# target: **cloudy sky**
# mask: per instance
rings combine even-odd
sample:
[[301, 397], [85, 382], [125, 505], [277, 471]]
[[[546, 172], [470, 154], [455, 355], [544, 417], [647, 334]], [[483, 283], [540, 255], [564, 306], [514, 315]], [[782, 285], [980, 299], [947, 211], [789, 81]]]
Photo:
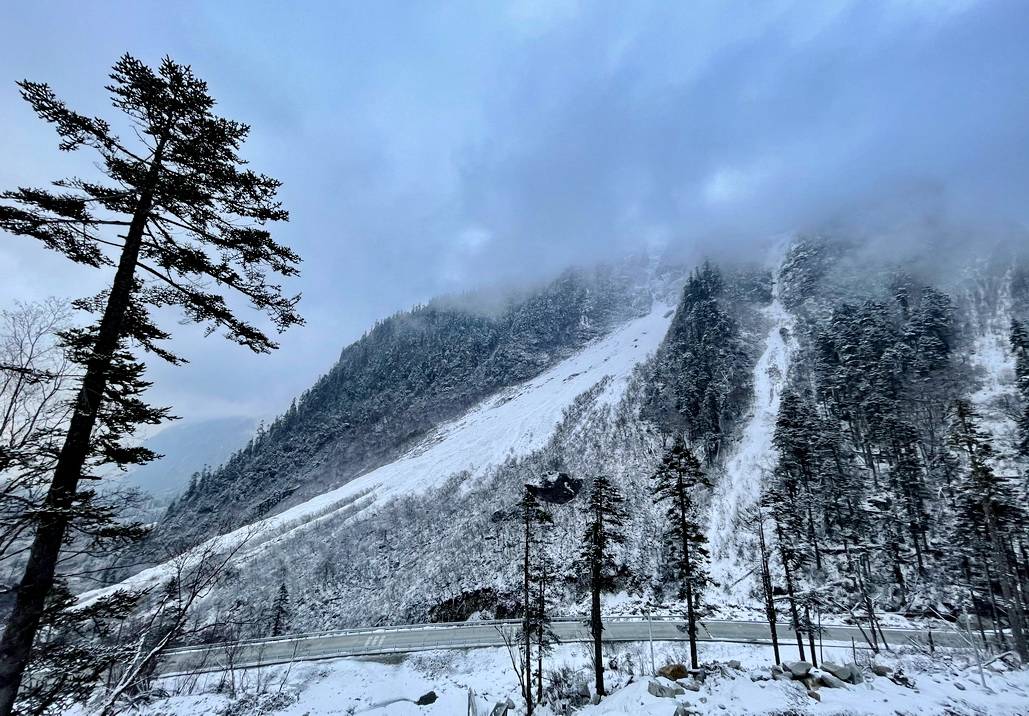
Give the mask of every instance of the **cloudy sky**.
[[[48, 82], [80, 112], [109, 113], [102, 87], [111, 64], [126, 51], [154, 64], [166, 53], [207, 79], [223, 113], [254, 127], [246, 152], [255, 167], [285, 181], [283, 198], [293, 217], [277, 236], [303, 254], [302, 307], [308, 326], [289, 332], [275, 356], [252, 356], [224, 341], [183, 328], [177, 346], [193, 362], [184, 368], [154, 367], [155, 397], [188, 418], [274, 413], [333, 363], [340, 349], [377, 319], [438, 293], [544, 276], [574, 262], [594, 261], [649, 247], [698, 247], [702, 251], [754, 252], [754, 238], [839, 224], [1025, 224], [1029, 207], [1029, 9], [1024, 1], [941, 0], [608, 2], [513, 0], [509, 2], [183, 2], [13, 3], [4, 11], [5, 37], [0, 46], [0, 187], [39, 184], [90, 166], [56, 151], [53, 136], [22, 104], [13, 82], [25, 78]], [[73, 268], [24, 239], [0, 236], [0, 306], [25, 298], [87, 295], [108, 277]]]

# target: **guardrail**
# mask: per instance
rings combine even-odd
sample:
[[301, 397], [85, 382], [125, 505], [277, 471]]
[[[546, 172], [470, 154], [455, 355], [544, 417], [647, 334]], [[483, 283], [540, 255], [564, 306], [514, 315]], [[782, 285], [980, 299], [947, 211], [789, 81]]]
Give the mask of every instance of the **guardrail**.
[[[396, 654], [444, 648], [466, 649], [502, 646], [504, 641], [500, 633], [491, 638], [469, 632], [491, 627], [500, 632], [513, 632], [522, 622], [518, 619], [424, 624], [395, 625], [325, 631], [268, 638], [181, 647], [167, 652], [163, 660], [162, 676], [166, 677], [236, 668], [254, 668], [294, 662], [346, 657]], [[682, 629], [669, 630], [668, 625], [685, 626], [685, 620], [669, 615], [623, 615], [605, 618], [606, 625], [651, 623], [646, 631], [613, 629], [606, 639], [610, 641], [638, 641], [650, 638], [661, 641], [677, 641], [689, 638]], [[702, 630], [700, 639], [732, 643], [770, 644], [767, 622], [756, 620], [705, 620], [700, 623]], [[885, 630], [895, 638], [911, 644], [927, 645], [932, 634], [946, 642], [958, 633], [952, 630], [933, 630], [908, 627], [892, 627]], [[583, 617], [560, 617], [552, 621], [566, 643], [590, 640]], [[401, 633], [410, 636], [403, 644], [394, 639], [346, 643], [331, 643], [337, 639], [369, 637]], [[732, 625], [758, 628], [763, 634], [733, 634]], [[856, 630], [855, 625], [822, 625], [827, 632]], [[789, 624], [779, 624], [781, 635], [791, 634]], [[829, 642], [841, 641], [839, 635], [826, 637]], [[581, 629], [567, 629], [571, 625], [579, 625]], [[867, 648], [859, 642], [855, 648]]]
[[[229, 642], [220, 642], [200, 644], [174, 648], [166, 653], [178, 653], [190, 651], [214, 649], [228, 646], [258, 644], [266, 644], [324, 637], [385, 633], [421, 630], [476, 628], [484, 626], [509, 625], [521, 625], [522, 619], [507, 619], [452, 622], [419, 623], [361, 627], [298, 633], [278, 636], [258, 637]], [[616, 615], [604, 617], [604, 623], [649, 622], [659, 622], [686, 623], [680, 615]], [[702, 620], [698, 623], [768, 625], [766, 620]], [[566, 623], [585, 622], [587, 616], [564, 616], [552, 618], [552, 623]], [[918, 634], [927, 630], [916, 627], [899, 627], [884, 627], [891, 631], [907, 631]], [[822, 628], [858, 628], [851, 624], [823, 624]], [[782, 631], [789, 632], [791, 628], [788, 623], [778, 623], [777, 628]]]

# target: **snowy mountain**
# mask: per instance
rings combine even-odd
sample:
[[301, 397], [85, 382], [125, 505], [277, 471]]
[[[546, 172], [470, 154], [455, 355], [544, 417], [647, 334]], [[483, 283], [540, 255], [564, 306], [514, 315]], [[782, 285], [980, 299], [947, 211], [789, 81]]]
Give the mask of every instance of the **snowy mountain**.
[[[681, 609], [681, 583], [665, 533], [664, 510], [654, 505], [652, 477], [674, 435], [683, 434], [713, 486], [696, 495], [712, 581], [702, 598], [709, 612], [762, 615], [761, 536], [767, 546], [771, 586], [780, 609], [797, 608], [831, 618], [858, 609], [912, 613], [980, 609], [991, 592], [986, 572], [993, 558], [969, 480], [991, 480], [1003, 520], [1021, 519], [1010, 499], [1025, 495], [1026, 456], [1021, 445], [1026, 399], [1016, 378], [1029, 368], [1029, 341], [1021, 347], [1011, 321], [1027, 317], [1029, 265], [1009, 249], [943, 276], [926, 260], [870, 255], [860, 244], [804, 237], [774, 248], [764, 265], [680, 267], [637, 261], [590, 271], [570, 271], [554, 282], [477, 311], [472, 299], [437, 301], [387, 320], [342, 352], [341, 361], [283, 416], [173, 504], [156, 535], [243, 546], [235, 557], [232, 579], [203, 602], [209, 619], [245, 626], [209, 638], [260, 636], [267, 630], [265, 608], [283, 585], [292, 596], [294, 630], [506, 616], [519, 613], [519, 528], [506, 518], [528, 484], [561, 472], [586, 482], [603, 473], [625, 494], [628, 521], [615, 557], [619, 587], [607, 609], [637, 611], [646, 603]], [[586, 592], [575, 562], [584, 521], [579, 498], [553, 505], [547, 548], [555, 563], [556, 610], [582, 612]], [[159, 563], [122, 583], [142, 587], [166, 579], [169, 567]]]

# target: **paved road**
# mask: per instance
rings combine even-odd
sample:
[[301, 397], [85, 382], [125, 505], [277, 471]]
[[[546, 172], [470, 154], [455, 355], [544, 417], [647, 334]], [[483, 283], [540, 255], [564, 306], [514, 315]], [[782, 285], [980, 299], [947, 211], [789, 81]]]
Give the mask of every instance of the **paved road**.
[[[158, 668], [159, 673], [166, 676], [201, 671], [217, 671], [227, 667], [242, 668], [347, 656], [378, 655], [436, 649], [450, 649], [504, 646], [504, 632], [512, 639], [519, 629], [519, 621], [417, 625], [359, 629], [271, 638], [245, 642], [179, 649], [169, 652]], [[687, 639], [684, 622], [678, 619], [656, 618], [650, 622], [644, 617], [618, 617], [605, 620], [605, 641], [614, 642], [646, 641], [650, 636], [659, 641], [679, 641]], [[746, 621], [705, 621], [698, 636], [705, 641], [732, 642], [759, 644], [771, 642], [767, 623]], [[553, 630], [562, 642], [589, 642], [588, 628], [578, 619], [561, 619], [554, 622]], [[860, 649], [866, 642], [859, 629], [851, 626], [823, 626], [822, 640], [850, 645], [852, 638]], [[884, 630], [890, 645], [917, 643], [928, 644], [929, 634], [926, 630], [893, 628]], [[935, 646], [959, 646], [964, 644], [962, 635], [955, 631], [932, 631]], [[787, 625], [778, 625], [780, 644], [790, 644], [793, 637]]]

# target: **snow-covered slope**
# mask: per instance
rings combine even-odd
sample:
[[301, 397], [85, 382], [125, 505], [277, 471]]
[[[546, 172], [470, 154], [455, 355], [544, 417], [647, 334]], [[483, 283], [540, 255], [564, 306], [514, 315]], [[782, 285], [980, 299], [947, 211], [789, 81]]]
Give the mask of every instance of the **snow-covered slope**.
[[[1015, 358], [1009, 344], [1011, 321], [1015, 315], [1011, 293], [1012, 276], [1010, 270], [998, 281], [989, 281], [980, 277], [973, 282], [970, 318], [973, 330], [973, 339], [967, 360], [979, 380], [978, 388], [968, 397], [984, 420], [984, 425], [999, 447], [1015, 444], [1017, 427], [1010, 413], [1010, 403], [1015, 397]], [[1003, 474], [1018, 474], [1019, 468], [1008, 451], [1002, 449], [999, 453], [996, 468]]]
[[775, 278], [772, 287], [773, 301], [763, 310], [769, 325], [763, 351], [754, 368], [753, 375], [754, 397], [751, 411], [743, 427], [739, 442], [713, 492], [708, 530], [711, 558], [711, 575], [721, 586], [724, 601], [731, 604], [743, 604], [749, 601], [755, 582], [751, 567], [754, 560], [743, 552], [743, 531], [747, 520], [746, 513], [759, 499], [763, 474], [774, 465], [773, 434], [781, 396], [787, 377], [791, 356], [796, 348], [793, 317], [784, 306], [779, 297], [779, 281]]
[[[655, 303], [648, 315], [629, 322], [528, 382], [502, 391], [476, 405], [463, 416], [440, 426], [401, 458], [369, 472], [339, 488], [310, 499], [279, 514], [211, 540], [194, 550], [194, 555], [213, 545], [226, 550], [247, 539], [247, 544], [237, 557], [243, 558], [271, 542], [289, 538], [291, 532], [303, 530], [343, 509], [356, 513], [377, 502], [404, 494], [418, 493], [440, 485], [456, 473], [468, 472], [474, 477], [512, 457], [523, 456], [543, 446], [575, 398], [607, 378], [601, 400], [613, 405], [620, 399], [636, 366], [655, 351], [668, 327], [672, 312], [667, 305]], [[81, 603], [121, 587], [139, 588], [157, 583], [169, 577], [171, 565], [161, 565], [143, 571], [120, 584], [85, 594]]]

